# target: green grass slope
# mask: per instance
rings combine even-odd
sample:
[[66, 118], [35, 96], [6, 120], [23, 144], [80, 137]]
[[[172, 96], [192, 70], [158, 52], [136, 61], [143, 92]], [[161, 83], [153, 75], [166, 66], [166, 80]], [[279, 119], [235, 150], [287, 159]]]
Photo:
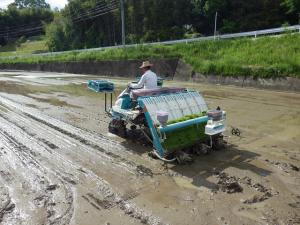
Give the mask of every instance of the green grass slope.
[[10, 43], [7, 45], [0, 47], [0, 57], [11, 56], [16, 56], [24, 54], [29, 54], [36, 53], [47, 52], [48, 50], [47, 46], [46, 45], [46, 41], [45, 41], [43, 36], [38, 36], [40, 37], [37, 37], [25, 40], [23, 41], [25, 42], [21, 43], [17, 41], [13, 43]]
[[255, 39], [242, 39], [215, 41], [200, 42], [188, 45], [178, 45], [174, 46], [174, 51], [179, 52], [184, 60], [193, 67], [195, 71], [205, 74], [211, 74], [228, 75], [232, 76], [239, 75], [262, 77], [295, 76], [300, 77], [300, 35], [283, 35], [285, 36], [266, 37]]
[[[192, 66], [195, 72], [206, 74], [211, 74], [227, 76], [243, 76], [266, 77], [292, 76], [300, 78], [300, 34], [287, 34], [285, 35], [270, 37], [263, 37], [255, 39], [249, 38], [226, 40], [204, 41], [186, 44], [166, 45], [141, 46], [119, 49], [100, 50], [87, 52], [71, 52], [58, 55], [42, 56], [32, 56], [8, 58], [0, 58], [0, 63], [46, 63], [51, 62], [90, 61], [113, 60], [118, 60], [158, 58], [180, 58]], [[42, 42], [39, 48], [43, 49]]]

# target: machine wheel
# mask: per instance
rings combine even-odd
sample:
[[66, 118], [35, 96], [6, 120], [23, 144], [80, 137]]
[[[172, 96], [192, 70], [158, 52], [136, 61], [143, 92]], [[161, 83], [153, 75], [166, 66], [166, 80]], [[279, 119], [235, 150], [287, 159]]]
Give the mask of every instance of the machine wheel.
[[157, 155], [153, 152], [156, 150], [149, 152], [148, 151], [148, 156], [154, 159], [158, 159]]
[[130, 128], [132, 130], [136, 130], [137, 129], [136, 125], [131, 125]]
[[176, 154], [176, 160], [178, 164], [183, 165], [192, 163], [194, 161], [191, 155], [188, 154], [182, 151], [178, 151]]
[[232, 132], [231, 130], [232, 135], [234, 135], [240, 137], [241, 133], [239, 129], [237, 128], [232, 128]]
[[127, 132], [125, 122], [121, 120], [119, 120], [113, 119], [109, 124], [109, 132], [116, 135], [121, 137], [124, 138], [127, 136]]
[[199, 144], [198, 144], [194, 146], [193, 145], [192, 152], [193, 154], [198, 155], [203, 155], [203, 154], [205, 155], [210, 153], [211, 149], [207, 144], [201, 143]]
[[225, 149], [226, 147], [225, 143], [223, 139], [223, 136], [218, 136], [213, 138], [212, 146], [213, 150], [216, 150], [217, 151]]
[[211, 149], [208, 145], [204, 144], [201, 144], [200, 146], [200, 150], [202, 154], [206, 155], [210, 153]]
[[112, 122], [110, 122], [109, 125], [108, 129], [110, 133], [118, 135], [117, 134], [117, 130], [113, 125], [112, 127]]

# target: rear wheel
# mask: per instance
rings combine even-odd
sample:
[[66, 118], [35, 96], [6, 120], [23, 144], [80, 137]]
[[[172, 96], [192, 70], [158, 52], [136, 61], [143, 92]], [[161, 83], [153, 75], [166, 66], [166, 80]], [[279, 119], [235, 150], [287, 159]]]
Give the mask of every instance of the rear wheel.
[[189, 164], [193, 162], [194, 160], [192, 156], [193, 155], [188, 154], [183, 151], [177, 151], [175, 155], [177, 163], [181, 165]]
[[217, 151], [222, 150], [226, 148], [226, 145], [222, 135], [220, 135], [212, 137], [212, 149]]

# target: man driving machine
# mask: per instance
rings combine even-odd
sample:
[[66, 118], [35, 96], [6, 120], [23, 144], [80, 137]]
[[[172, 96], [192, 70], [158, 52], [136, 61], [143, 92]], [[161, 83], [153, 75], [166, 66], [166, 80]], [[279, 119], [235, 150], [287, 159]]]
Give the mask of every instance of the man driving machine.
[[129, 83], [128, 87], [134, 89], [153, 89], [157, 88], [157, 76], [152, 70], [151, 72], [151, 67], [154, 65], [149, 62], [150, 61], [146, 61], [140, 66], [140, 70], [141, 68], [143, 74], [141, 78], [137, 84]]

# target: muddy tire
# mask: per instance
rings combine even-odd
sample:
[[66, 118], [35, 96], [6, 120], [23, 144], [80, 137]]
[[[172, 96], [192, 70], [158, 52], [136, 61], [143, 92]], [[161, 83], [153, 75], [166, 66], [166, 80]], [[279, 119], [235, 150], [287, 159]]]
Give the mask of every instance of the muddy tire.
[[182, 165], [191, 164], [194, 160], [191, 155], [186, 153], [182, 151], [180, 151], [176, 153], [176, 162], [180, 165]]
[[208, 155], [211, 151], [211, 150], [210, 146], [203, 144], [201, 144], [200, 148], [201, 146], [201, 153], [205, 155]]
[[222, 136], [217, 136], [219, 137], [214, 138], [212, 146], [212, 149], [217, 151], [224, 150], [226, 147], [226, 145], [224, 141]]
[[109, 132], [118, 136], [123, 137], [121, 138], [126, 138], [127, 134], [127, 131], [126, 126], [124, 122], [125, 121], [119, 120], [112, 120], [109, 124]]
[[154, 159], [158, 159], [157, 155], [153, 152], [156, 150], [150, 152], [149, 151], [148, 156]]

